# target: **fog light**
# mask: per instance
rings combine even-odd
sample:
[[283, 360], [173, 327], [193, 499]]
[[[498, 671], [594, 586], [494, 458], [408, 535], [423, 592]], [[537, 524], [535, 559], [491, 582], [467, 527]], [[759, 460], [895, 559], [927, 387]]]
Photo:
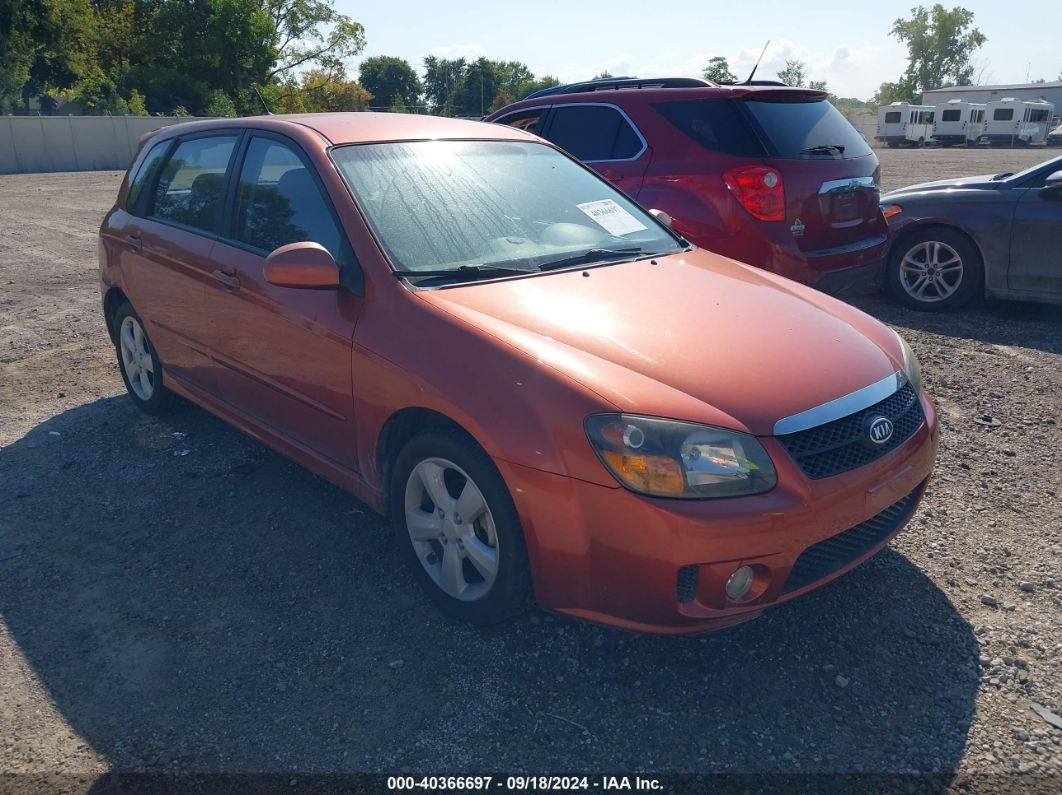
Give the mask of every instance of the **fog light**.
[[742, 566], [734, 571], [727, 581], [725, 587], [726, 594], [729, 599], [733, 601], [740, 601], [748, 594], [753, 584], [755, 576], [754, 571], [750, 566]]

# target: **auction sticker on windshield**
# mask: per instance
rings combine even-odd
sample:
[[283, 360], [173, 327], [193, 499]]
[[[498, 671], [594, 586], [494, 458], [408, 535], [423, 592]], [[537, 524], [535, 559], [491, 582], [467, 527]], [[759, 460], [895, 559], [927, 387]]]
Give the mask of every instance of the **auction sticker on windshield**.
[[578, 208], [612, 235], [620, 236], [647, 229], [640, 221], [611, 199], [602, 200], [577, 204]]

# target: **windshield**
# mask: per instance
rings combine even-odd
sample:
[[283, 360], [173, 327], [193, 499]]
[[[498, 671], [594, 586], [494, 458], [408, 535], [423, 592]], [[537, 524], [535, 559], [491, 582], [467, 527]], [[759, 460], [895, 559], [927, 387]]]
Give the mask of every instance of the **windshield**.
[[474, 268], [486, 278], [501, 266], [534, 273], [541, 268], [680, 251], [679, 242], [647, 213], [601, 179], [548, 146], [532, 142], [484, 141], [422, 141], [343, 146], [333, 150], [332, 156], [394, 268], [403, 274], [464, 269], [465, 275]]
[[788, 102], [747, 100], [746, 105], [771, 142], [777, 156], [782, 158], [835, 157], [851, 158], [869, 156], [871, 150], [865, 139], [847, 119], [827, 100], [808, 102]]

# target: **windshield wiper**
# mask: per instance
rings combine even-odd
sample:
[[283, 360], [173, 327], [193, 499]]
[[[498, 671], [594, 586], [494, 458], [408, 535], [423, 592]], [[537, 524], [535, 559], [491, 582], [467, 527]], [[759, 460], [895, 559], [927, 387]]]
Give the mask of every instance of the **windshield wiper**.
[[574, 265], [585, 264], [617, 257], [625, 257], [632, 254], [653, 254], [639, 246], [609, 249], [605, 248], [594, 248], [580, 254], [546, 262], [538, 266], [540, 271], [552, 270]]
[[395, 276], [401, 278], [449, 278], [459, 280], [471, 280], [517, 274], [531, 274], [537, 272], [532, 269], [479, 264], [481, 265], [463, 265], [453, 268], [431, 269], [419, 270], [415, 269], [393, 270]]
[[1014, 175], [1013, 172], [1005, 172], [998, 174], [994, 175], [991, 179], [993, 181], [1000, 181]]
[[846, 148], [842, 145], [816, 145], [801, 150], [799, 154], [832, 154], [835, 152], [843, 156]]

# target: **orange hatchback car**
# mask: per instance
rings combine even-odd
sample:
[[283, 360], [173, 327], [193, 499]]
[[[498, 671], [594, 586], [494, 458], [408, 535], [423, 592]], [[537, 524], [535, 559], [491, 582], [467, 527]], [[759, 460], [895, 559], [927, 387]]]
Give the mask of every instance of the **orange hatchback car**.
[[101, 229], [99, 252], [104, 314], [130, 396], [145, 412], [160, 412], [174, 393], [187, 398], [338, 484], [394, 520], [397, 542], [426, 591], [449, 615], [480, 623], [510, 617], [533, 597], [547, 609], [631, 629], [664, 632], [701, 631], [741, 622], [838, 576], [879, 550], [912, 517], [934, 465], [938, 427], [913, 354], [896, 333], [856, 309], [804, 286], [693, 247], [586, 167], [529, 133], [498, 125], [419, 116], [361, 113], [193, 122], [165, 128], [146, 138]]

